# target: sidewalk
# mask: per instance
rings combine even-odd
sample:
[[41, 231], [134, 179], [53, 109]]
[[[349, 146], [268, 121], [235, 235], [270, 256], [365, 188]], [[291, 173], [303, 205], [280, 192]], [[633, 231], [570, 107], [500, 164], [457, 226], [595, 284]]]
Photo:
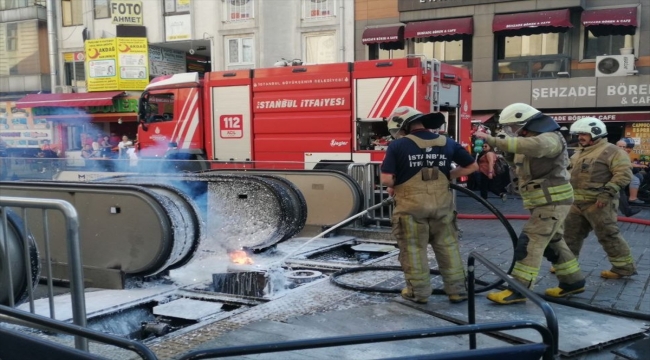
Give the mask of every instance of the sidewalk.
[[[638, 269], [638, 274], [628, 279], [618, 280], [608, 280], [600, 278], [600, 271], [612, 268], [605, 253], [592, 232], [586, 240], [579, 259], [582, 270], [587, 278], [586, 292], [570, 297], [569, 300], [604, 308], [629, 311], [637, 313], [650, 314], [650, 293], [649, 289], [650, 279], [650, 226], [626, 222], [619, 222], [619, 227], [623, 236], [629, 244]], [[499, 264], [509, 264], [513, 256], [512, 247], [506, 230], [498, 220], [458, 220], [462, 232], [461, 247], [465, 259], [469, 251], [480, 250], [485, 256]], [[510, 197], [506, 203], [495, 197], [490, 197], [488, 201], [506, 215], [524, 215], [528, 213], [523, 207], [521, 199]], [[467, 196], [459, 194], [457, 198], [457, 206], [459, 214], [490, 214], [488, 210]], [[543, 293], [544, 289], [557, 286], [557, 278], [549, 272], [550, 263], [544, 259], [535, 289], [539, 293]], [[523, 220], [511, 220], [510, 223], [518, 235], [526, 221]], [[644, 209], [632, 218], [650, 220], [650, 209]]]

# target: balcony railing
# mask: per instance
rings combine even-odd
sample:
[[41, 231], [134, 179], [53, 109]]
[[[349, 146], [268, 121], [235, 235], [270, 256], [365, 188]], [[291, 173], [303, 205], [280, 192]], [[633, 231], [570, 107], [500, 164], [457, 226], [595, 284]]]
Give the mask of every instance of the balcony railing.
[[518, 58], [498, 60], [496, 63], [495, 76], [495, 80], [518, 80], [527, 79], [550, 78], [557, 78], [559, 73], [568, 73], [570, 69], [570, 61], [569, 57], [561, 56], [554, 56], [552, 57], [546, 56], [534, 57]]

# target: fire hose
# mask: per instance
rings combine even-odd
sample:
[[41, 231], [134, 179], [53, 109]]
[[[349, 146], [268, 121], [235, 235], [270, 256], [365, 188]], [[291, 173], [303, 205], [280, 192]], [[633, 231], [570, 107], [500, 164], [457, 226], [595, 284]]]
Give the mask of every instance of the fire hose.
[[[474, 199], [488, 209], [494, 215], [481, 215], [459, 214], [457, 219], [498, 219], [504, 226], [510, 236], [514, 249], [516, 245], [518, 237], [508, 220], [528, 220], [530, 215], [504, 215], [490, 203], [478, 196], [472, 191], [454, 184], [450, 184], [451, 189], [458, 191]], [[346, 283], [339, 279], [342, 275], [370, 271], [402, 271], [401, 266], [368, 266], [343, 269], [336, 272], [331, 275], [330, 280], [333, 284], [346, 289], [365, 292], [390, 293], [400, 293], [402, 289], [389, 288], [385, 288], [374, 286], [363, 286]], [[595, 306], [565, 299], [551, 297], [537, 293], [546, 301], [583, 310], [647, 321], [650, 321], [650, 315], [623, 310]], [[485, 292], [497, 288], [501, 288], [505, 281], [499, 280], [493, 283], [487, 283], [476, 279], [477, 284], [482, 285], [482, 287], [477, 287], [476, 293]], [[641, 219], [636, 219], [625, 217], [618, 217], [619, 221], [641, 224], [646, 225], [650, 225], [649, 221]], [[387, 205], [382, 202], [350, 218], [356, 218], [373, 210], [381, 205]], [[442, 289], [433, 289], [432, 295], [447, 295]], [[515, 263], [514, 253], [512, 260], [507, 272], [509, 275], [513, 268]], [[430, 274], [435, 275], [440, 275], [439, 269], [430, 269]], [[347, 223], [349, 219], [327, 230], [328, 233], [340, 225]], [[392, 200], [392, 197], [384, 201]]]
[[[340, 280], [339, 277], [346, 274], [356, 273], [370, 271], [402, 271], [401, 266], [367, 266], [363, 267], [358, 267], [343, 269], [336, 272], [331, 275], [331, 282], [340, 287], [357, 291], [385, 293], [400, 293], [401, 289], [376, 287], [377, 286], [362, 286], [346, 283]], [[455, 184], [450, 184], [451, 189], [458, 191], [474, 199], [488, 209], [493, 215], [497, 219], [501, 222], [506, 229], [510, 237], [513, 249], [516, 245], [518, 237], [515, 231], [507, 220], [500, 211], [487, 201], [478, 196], [470, 190]], [[482, 287], [477, 287], [476, 294], [494, 289], [504, 284], [503, 280], [500, 279], [492, 283], [488, 283], [481, 281], [475, 281]], [[433, 289], [432, 295], [446, 295], [443, 289]], [[513, 252], [513, 258], [506, 273], [510, 273], [514, 266], [515, 261]], [[435, 275], [440, 275], [439, 269], [430, 269], [430, 274]], [[367, 209], [361, 214], [364, 214], [383, 204], [382, 203]], [[386, 200], [392, 200], [392, 197]]]

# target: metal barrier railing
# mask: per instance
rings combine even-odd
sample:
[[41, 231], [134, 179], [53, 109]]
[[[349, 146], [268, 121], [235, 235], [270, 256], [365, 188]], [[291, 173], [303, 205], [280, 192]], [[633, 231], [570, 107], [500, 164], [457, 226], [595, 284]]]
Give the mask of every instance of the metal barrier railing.
[[[53, 282], [48, 220], [47, 210], [59, 210], [63, 215], [65, 220], [68, 263], [70, 271], [70, 283], [73, 323], [82, 327], [86, 327], [86, 312], [83, 277], [83, 269], [81, 261], [78, 214], [73, 205], [66, 201], [53, 199], [39, 199], [16, 197], [8, 197], [0, 196], [0, 211], [2, 215], [3, 234], [2, 248], [4, 249], [3, 272], [7, 278], [9, 306], [14, 307], [14, 295], [10, 253], [8, 249], [8, 238], [9, 224], [7, 220], [7, 209], [10, 207], [22, 209], [23, 233], [25, 237], [24, 252], [27, 282], [27, 289], [31, 313], [35, 313], [33, 287], [32, 279], [29, 274], [32, 274], [28, 236], [30, 235], [27, 216], [27, 209], [41, 209], [43, 222], [43, 241], [45, 248], [45, 263], [50, 311], [51, 318], [55, 319], [55, 314], [53, 294]], [[75, 348], [86, 351], [88, 347], [87, 339], [75, 336]]]
[[[481, 255], [475, 252], [470, 252], [467, 263], [468, 271], [468, 324], [476, 324], [475, 299], [475, 259], [485, 266], [501, 279], [508, 283], [508, 285], [541, 308], [544, 314], [547, 325], [541, 333], [544, 342], [550, 346], [543, 356], [545, 360], [554, 359], [558, 352], [558, 336], [559, 332], [558, 327], [558, 320], [552, 307], [538, 295], [507, 274], [496, 265]], [[476, 334], [470, 334], [470, 349], [476, 349]]]

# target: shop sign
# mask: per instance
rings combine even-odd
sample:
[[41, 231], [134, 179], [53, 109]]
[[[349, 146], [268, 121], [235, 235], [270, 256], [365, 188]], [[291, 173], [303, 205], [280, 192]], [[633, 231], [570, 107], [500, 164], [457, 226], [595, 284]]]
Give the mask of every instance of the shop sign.
[[85, 53], [83, 52], [73, 52], [69, 53], [64, 53], [64, 61], [67, 62], [84, 62], [85, 60]]
[[642, 76], [586, 78], [538, 80], [532, 81], [531, 98], [531, 106], [544, 109], [559, 108], [619, 107], [650, 106], [650, 75], [640, 75]]
[[112, 20], [112, 24], [133, 25], [143, 25], [143, 15], [142, 2], [135, 0], [111, 0], [110, 5], [110, 11]]
[[622, 106], [650, 106], [650, 75], [643, 75], [639, 76], [614, 77], [608, 78], [599, 78], [598, 82], [597, 103], [597, 107]]
[[584, 117], [592, 117], [597, 118], [604, 122], [622, 122], [645, 121], [650, 122], [650, 112], [630, 112], [606, 113], [602, 112], [586, 113], [562, 113], [560, 114], [548, 113], [548, 115], [554, 118], [559, 123], [572, 123]]
[[82, 108], [48, 107], [42, 107], [32, 108], [33, 116], [47, 116], [70, 115], [100, 114], [103, 113], [135, 113], [138, 109], [138, 98], [115, 98], [113, 101], [113, 105], [109, 106], [94, 106]]

